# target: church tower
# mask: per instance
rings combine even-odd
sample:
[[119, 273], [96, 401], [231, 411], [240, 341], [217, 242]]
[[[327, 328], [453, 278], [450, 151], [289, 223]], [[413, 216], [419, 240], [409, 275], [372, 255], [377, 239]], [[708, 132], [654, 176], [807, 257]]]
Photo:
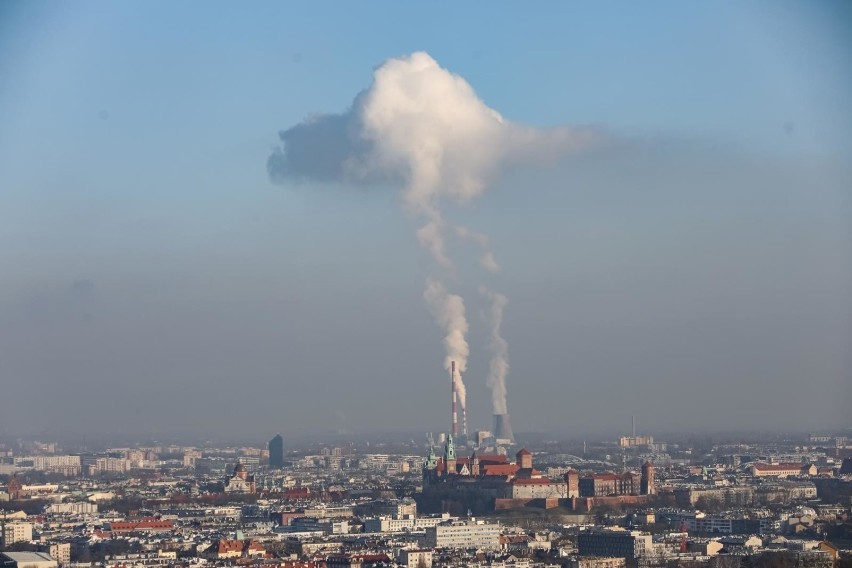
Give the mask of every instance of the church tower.
[[445, 455], [446, 475], [456, 475], [456, 454], [452, 434], [449, 434], [445, 446]]
[[647, 461], [642, 465], [641, 472], [641, 479], [640, 484], [641, 494], [648, 495], [652, 495], [656, 493], [655, 488], [655, 470], [654, 465], [651, 461]]
[[434, 450], [434, 446], [430, 442], [430, 450], [423, 466], [423, 481], [424, 485], [429, 485], [433, 483], [437, 480], [437, 457]]
[[430, 450], [425, 463], [425, 469], [435, 469], [437, 466], [437, 458], [434, 450], [434, 446], [430, 445]]

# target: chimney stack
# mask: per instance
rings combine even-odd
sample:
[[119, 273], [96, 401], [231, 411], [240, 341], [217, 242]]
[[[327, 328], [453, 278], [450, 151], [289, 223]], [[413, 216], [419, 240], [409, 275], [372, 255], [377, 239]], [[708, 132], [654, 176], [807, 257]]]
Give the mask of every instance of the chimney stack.
[[458, 437], [457, 398], [457, 394], [455, 378], [456, 374], [456, 361], [451, 361], [451, 378], [452, 400], [451, 412], [452, 414], [452, 433], [454, 437]]

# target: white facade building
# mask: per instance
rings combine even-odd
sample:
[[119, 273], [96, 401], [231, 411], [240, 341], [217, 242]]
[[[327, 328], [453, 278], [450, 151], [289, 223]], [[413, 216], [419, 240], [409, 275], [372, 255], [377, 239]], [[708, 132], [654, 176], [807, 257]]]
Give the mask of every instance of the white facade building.
[[457, 521], [447, 522], [426, 528], [425, 541], [426, 546], [430, 548], [452, 548], [496, 550], [500, 549], [500, 526], [496, 524], [490, 524], [482, 521], [472, 520], [468, 521]]
[[98, 512], [98, 507], [96, 503], [84, 502], [71, 502], [67, 503], [54, 503], [48, 506], [46, 512], [52, 514], [93, 514]]
[[399, 556], [399, 564], [407, 568], [432, 568], [433, 562], [433, 555], [431, 550], [425, 550], [418, 549], [414, 550], [401, 550]]
[[8, 545], [18, 542], [28, 542], [33, 540], [33, 524], [25, 522], [12, 522], [5, 525], [5, 544]]

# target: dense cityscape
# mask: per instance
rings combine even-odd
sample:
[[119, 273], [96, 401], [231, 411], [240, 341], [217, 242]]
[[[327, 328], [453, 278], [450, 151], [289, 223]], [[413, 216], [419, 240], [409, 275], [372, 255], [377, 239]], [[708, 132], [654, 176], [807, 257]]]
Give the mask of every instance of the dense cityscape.
[[408, 567], [550, 567], [581, 568], [734, 566], [831, 568], [852, 565], [852, 439], [838, 433], [781, 436], [699, 437], [671, 442], [633, 431], [615, 440], [552, 440], [542, 435], [518, 436], [524, 443], [481, 430], [472, 435], [445, 433], [416, 440], [339, 438], [290, 446], [280, 433], [261, 446], [218, 447], [209, 442], [202, 445], [141, 445], [95, 448], [67, 448], [48, 440], [6, 439], [0, 447], [0, 495], [4, 566], [44, 568], [191, 566], [248, 566], [278, 568]]
[[852, 0], [433, 2], [278, 0], [0, 0], [0, 568], [852, 568]]

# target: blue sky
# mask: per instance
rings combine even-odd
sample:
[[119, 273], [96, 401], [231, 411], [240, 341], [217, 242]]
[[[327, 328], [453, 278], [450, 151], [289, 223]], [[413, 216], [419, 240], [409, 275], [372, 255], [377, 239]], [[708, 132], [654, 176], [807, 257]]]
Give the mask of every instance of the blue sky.
[[[505, 270], [493, 282], [511, 296], [505, 326], [513, 361], [509, 394], [518, 425], [530, 428], [609, 428], [578, 397], [602, 404], [613, 387], [631, 389], [642, 382], [718, 402], [729, 398], [706, 385], [745, 388], [752, 397], [778, 384], [790, 390], [786, 410], [805, 395], [803, 376], [848, 401], [849, 268], [849, 165], [852, 152], [852, 10], [845, 2], [585, 2], [530, 5], [489, 3], [201, 2], [9, 2], [0, 5], [0, 264], [0, 333], [8, 339], [0, 370], [21, 398], [68, 387], [73, 405], [99, 399], [113, 407], [125, 396], [141, 401], [127, 420], [127, 430], [146, 430], [152, 412], [165, 428], [192, 429], [173, 404], [143, 386], [193, 397], [220, 417], [228, 403], [213, 393], [229, 380], [285, 400], [295, 392], [311, 407], [329, 410], [322, 421], [300, 408], [283, 408], [289, 418], [215, 427], [259, 430], [409, 427], [432, 430], [443, 425], [439, 334], [422, 303], [422, 279], [432, 271], [393, 192], [359, 188], [281, 187], [270, 183], [265, 166], [278, 134], [312, 114], [344, 112], [386, 59], [422, 50], [468, 81], [485, 103], [513, 121], [541, 127], [592, 123], [643, 146], [637, 153], [506, 177], [476, 203], [447, 212], [489, 232]], [[92, 429], [95, 424], [47, 406], [41, 414], [0, 419], [0, 429]], [[649, 396], [636, 402], [647, 423], [663, 430], [694, 419], [701, 428], [718, 424], [715, 414], [677, 414]], [[414, 417], [386, 408], [387, 423], [350, 407], [379, 410], [380, 393], [429, 401]], [[722, 312], [756, 325], [735, 343], [722, 324], [703, 326], [719, 312], [719, 298], [734, 298]], [[815, 402], [801, 426], [844, 425], [837, 405], [823, 415]], [[579, 372], [562, 377], [563, 340], [575, 346]], [[733, 426], [775, 425], [770, 413], [752, 420], [745, 402]], [[645, 347], [629, 331], [647, 328], [661, 340]], [[484, 379], [471, 370], [474, 400], [485, 400]], [[694, 354], [679, 364], [659, 357], [674, 348]], [[472, 297], [478, 283], [462, 275], [456, 286]], [[557, 415], [563, 407], [576, 414], [578, 423], [567, 426]], [[660, 292], [682, 280], [680, 301]], [[200, 409], [189, 421], [215, 426]], [[488, 424], [484, 401], [472, 414]], [[544, 392], [557, 399], [535, 412]], [[262, 401], [259, 407], [267, 417], [279, 407]], [[732, 287], [725, 271], [735, 271], [742, 286]], [[687, 377], [696, 360], [704, 370]]]

